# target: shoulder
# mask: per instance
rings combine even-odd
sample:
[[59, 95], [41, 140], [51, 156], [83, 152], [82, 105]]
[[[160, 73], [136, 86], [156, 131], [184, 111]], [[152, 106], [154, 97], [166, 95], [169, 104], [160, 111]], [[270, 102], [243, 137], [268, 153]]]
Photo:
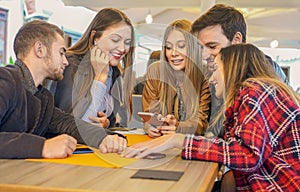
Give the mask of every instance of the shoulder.
[[1, 90], [5, 90], [5, 95], [8, 95], [10, 98], [14, 98], [14, 95], [15, 97], [17, 90], [19, 93], [21, 89], [23, 85], [22, 86], [22, 81], [19, 69], [13, 66], [11, 67], [0, 67], [0, 88]]
[[8, 82], [13, 83], [17, 81], [21, 81], [20, 73], [19, 69], [14, 66], [11, 66], [7, 67], [0, 67], [0, 77], [1, 81], [6, 81], [7, 84]]
[[148, 67], [147, 71], [147, 75], [150, 76], [159, 76], [160, 72], [160, 70], [161, 66], [160, 61], [158, 61], [153, 63]]
[[244, 102], [249, 102], [255, 104], [253, 105], [257, 105], [254, 103], [259, 103], [268, 102], [274, 98], [277, 97], [277, 92], [278, 88], [274, 85], [270, 83], [263, 81], [252, 79], [244, 81], [244, 86], [242, 86], [239, 90], [237, 96], [237, 98], [239, 98]]
[[77, 65], [77, 67], [83, 58], [83, 56], [81, 55], [67, 54], [66, 57], [69, 63], [69, 65]]

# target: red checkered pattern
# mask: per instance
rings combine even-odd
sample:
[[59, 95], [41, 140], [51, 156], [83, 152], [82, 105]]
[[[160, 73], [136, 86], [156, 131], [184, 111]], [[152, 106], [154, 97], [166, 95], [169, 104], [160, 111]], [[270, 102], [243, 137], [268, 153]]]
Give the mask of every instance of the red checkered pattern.
[[241, 88], [237, 94], [234, 104], [225, 111], [226, 119], [224, 124], [225, 134], [225, 139], [216, 138], [208, 139], [201, 136], [187, 135], [185, 139], [185, 146], [182, 152], [182, 159], [192, 159], [212, 161], [224, 164], [234, 171], [235, 178], [238, 191], [300, 191], [300, 110], [296, 103], [285, 93], [274, 86], [267, 83], [259, 83], [249, 79], [252, 86]]

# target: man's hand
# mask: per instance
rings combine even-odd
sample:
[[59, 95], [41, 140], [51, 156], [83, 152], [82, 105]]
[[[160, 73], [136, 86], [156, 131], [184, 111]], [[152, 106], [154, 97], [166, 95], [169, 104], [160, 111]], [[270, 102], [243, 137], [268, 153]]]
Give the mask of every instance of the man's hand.
[[60, 135], [50, 139], [48, 139], [45, 141], [42, 153], [42, 157], [45, 158], [65, 158], [73, 153], [74, 150], [76, 149], [77, 141], [76, 139], [68, 135], [64, 134]]
[[117, 135], [109, 135], [104, 138], [99, 146], [100, 151], [103, 153], [121, 153], [127, 146], [127, 140], [122, 137], [121, 137], [116, 134]]

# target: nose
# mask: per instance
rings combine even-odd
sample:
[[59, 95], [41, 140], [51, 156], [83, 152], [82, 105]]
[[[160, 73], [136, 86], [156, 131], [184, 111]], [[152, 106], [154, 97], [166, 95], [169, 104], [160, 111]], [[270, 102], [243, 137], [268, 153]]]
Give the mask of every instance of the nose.
[[66, 57], [66, 55], [64, 55], [63, 58], [63, 63], [66, 67], [67, 66], [69, 65], [68, 61]]
[[178, 53], [175, 47], [173, 47], [172, 50], [171, 54], [173, 55], [171, 56], [177, 56], [178, 54]]
[[210, 54], [207, 48], [206, 47], [202, 47], [202, 59], [205, 60], [209, 59], [210, 55]]
[[123, 42], [120, 42], [118, 46], [118, 51], [123, 52], [121, 53], [125, 52], [126, 48], [127, 45]]

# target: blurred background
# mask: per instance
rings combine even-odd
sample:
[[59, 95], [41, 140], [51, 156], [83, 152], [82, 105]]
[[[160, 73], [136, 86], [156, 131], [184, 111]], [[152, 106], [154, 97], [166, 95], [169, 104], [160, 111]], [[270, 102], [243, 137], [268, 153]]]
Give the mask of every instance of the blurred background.
[[13, 62], [15, 58], [12, 49], [12, 43], [16, 32], [23, 23], [35, 19], [40, 19], [49, 21], [61, 27], [68, 36], [68, 44], [72, 44], [78, 40], [83, 32], [94, 16], [101, 8], [108, 7], [114, 7], [120, 9], [127, 14], [134, 24], [137, 41], [136, 48], [134, 69], [137, 76], [142, 76], [145, 72], [146, 65], [149, 55], [152, 51], [161, 49], [161, 41], [166, 25], [175, 19], [184, 18], [193, 21], [204, 12], [216, 3], [224, 3], [235, 7], [242, 11], [245, 17], [248, 26], [247, 31], [247, 42], [252, 43], [261, 48], [264, 52], [272, 57], [285, 71], [294, 89], [300, 87], [300, 77], [297, 77], [300, 70], [300, 0], [294, 0], [285, 1], [281, 0], [265, 0], [261, 1], [245, 0], [155, 0], [148, 1], [134, 0], [0, 0], [0, 63], [3, 65], [8, 64]]

